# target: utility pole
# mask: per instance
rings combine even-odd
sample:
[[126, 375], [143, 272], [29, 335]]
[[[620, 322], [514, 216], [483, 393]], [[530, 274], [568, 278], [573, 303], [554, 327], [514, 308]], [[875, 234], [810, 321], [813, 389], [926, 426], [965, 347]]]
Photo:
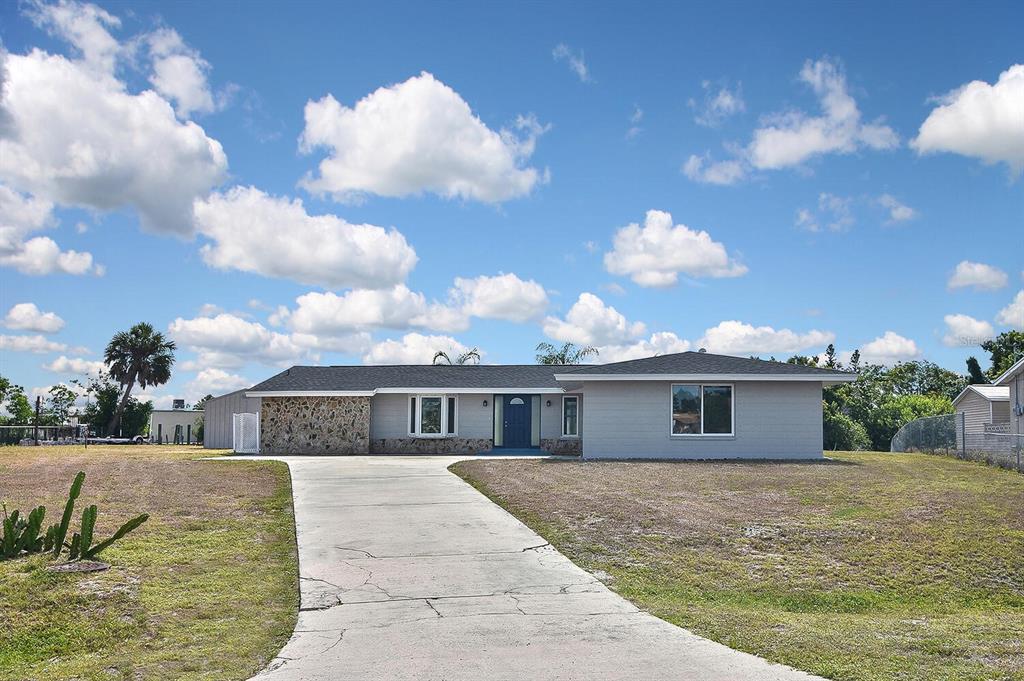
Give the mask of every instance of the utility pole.
[[34, 427], [34, 443], [37, 447], [39, 444], [39, 422], [41, 406], [41, 396], [37, 395], [36, 402], [35, 412]]

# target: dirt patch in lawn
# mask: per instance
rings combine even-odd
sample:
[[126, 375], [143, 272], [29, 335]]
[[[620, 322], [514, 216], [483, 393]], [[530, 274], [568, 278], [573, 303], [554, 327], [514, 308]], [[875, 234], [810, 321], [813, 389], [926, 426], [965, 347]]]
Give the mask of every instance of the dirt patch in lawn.
[[923, 455], [843, 454], [823, 463], [469, 461], [456, 464], [452, 469], [527, 523], [583, 567], [600, 572], [611, 587], [652, 613], [728, 645], [835, 679], [1024, 679], [1024, 476], [961, 461]]
[[127, 519], [140, 512], [150, 513], [150, 521], [100, 555], [112, 568], [98, 573], [53, 573], [42, 556], [0, 563], [0, 679], [247, 679], [273, 658], [292, 633], [298, 606], [297, 566], [289, 473], [280, 462], [194, 460], [212, 453], [195, 447], [147, 446], [0, 447], [0, 497], [10, 509], [46, 504], [48, 524], [57, 521], [74, 474], [81, 469], [88, 475], [77, 508], [98, 504], [97, 537], [106, 537]]

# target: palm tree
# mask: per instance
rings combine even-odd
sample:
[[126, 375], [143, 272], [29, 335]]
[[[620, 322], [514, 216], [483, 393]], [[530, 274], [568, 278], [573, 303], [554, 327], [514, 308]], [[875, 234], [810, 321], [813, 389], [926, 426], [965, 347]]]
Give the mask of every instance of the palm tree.
[[104, 360], [109, 367], [109, 375], [125, 389], [109, 425], [107, 429], [108, 435], [116, 432], [132, 390], [136, 383], [143, 389], [150, 385], [157, 386], [167, 383], [170, 379], [170, 369], [174, 362], [175, 342], [167, 340], [161, 332], [155, 332], [153, 326], [147, 323], [137, 323], [129, 331], [116, 333], [105, 349]]
[[543, 342], [536, 346], [536, 360], [538, 364], [557, 365], [580, 364], [586, 357], [599, 355], [598, 349], [592, 346], [577, 347], [572, 343], [565, 343], [560, 349], [549, 343]]
[[479, 364], [481, 358], [479, 350], [475, 347], [458, 355], [453, 362], [445, 351], [441, 350], [437, 351], [433, 357], [432, 364], [463, 365], [470, 363], [475, 364]]

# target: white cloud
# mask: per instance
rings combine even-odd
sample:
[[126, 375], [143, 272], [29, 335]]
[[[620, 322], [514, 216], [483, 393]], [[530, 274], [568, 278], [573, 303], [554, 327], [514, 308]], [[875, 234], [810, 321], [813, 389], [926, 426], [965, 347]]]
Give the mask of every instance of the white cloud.
[[906, 221], [911, 220], [917, 217], [917, 212], [912, 208], [902, 203], [893, 196], [889, 194], [882, 194], [878, 199], [878, 203], [889, 212], [889, 218], [888, 223], [893, 224]]
[[195, 204], [195, 214], [199, 231], [214, 242], [201, 247], [202, 257], [207, 264], [220, 269], [232, 269], [328, 287], [383, 287], [402, 282], [417, 262], [417, 255], [399, 231], [367, 224], [353, 225], [334, 215], [308, 215], [301, 200], [270, 196], [254, 187], [234, 187], [225, 193], [216, 192]]
[[640, 322], [630, 322], [613, 307], [607, 305], [597, 296], [588, 292], [583, 292], [566, 315], [564, 320], [549, 315], [543, 322], [543, 330], [545, 334], [555, 340], [583, 345], [594, 345], [598, 346], [626, 344], [644, 334], [647, 328]]
[[86, 376], [94, 376], [98, 375], [100, 371], [106, 371], [106, 364], [101, 361], [94, 361], [81, 358], [69, 358], [63, 354], [48, 364], [44, 364], [43, 368], [54, 373], [83, 375]]
[[209, 394], [217, 396], [253, 386], [252, 382], [242, 376], [234, 374], [215, 368], [206, 368], [199, 371], [194, 379], [186, 384], [187, 399], [194, 402]]
[[167, 100], [151, 89], [134, 95], [114, 74], [116, 62], [125, 52], [105, 28], [117, 25], [116, 18], [91, 5], [63, 2], [57, 5], [36, 5], [36, 15], [59, 36], [69, 40], [83, 55], [78, 60], [37, 50], [21, 55], [0, 52], [6, 78], [0, 112], [7, 133], [0, 137], [0, 179], [18, 190], [50, 202], [107, 211], [129, 206], [138, 212], [144, 229], [186, 236], [192, 234], [192, 202], [224, 179], [228, 162], [221, 146], [194, 123], [179, 121]]
[[532, 116], [519, 116], [512, 129], [490, 130], [474, 113], [457, 92], [425, 72], [402, 83], [378, 89], [349, 108], [328, 95], [318, 101], [308, 101], [305, 108], [305, 127], [299, 144], [306, 154], [322, 147], [330, 152], [319, 164], [319, 176], [307, 176], [301, 184], [311, 192], [332, 194], [337, 201], [357, 200], [366, 194], [399, 197], [430, 192], [445, 197], [496, 203], [529, 194], [536, 184], [546, 181], [546, 173], [525, 165], [534, 151], [536, 140], [545, 130]]
[[853, 199], [849, 197], [843, 197], [824, 192], [819, 195], [817, 212], [806, 208], [797, 209], [796, 226], [812, 232], [818, 232], [824, 229], [834, 232], [846, 231], [856, 223], [852, 211]]
[[708, 153], [702, 156], [691, 155], [682, 167], [682, 172], [691, 180], [707, 184], [724, 185], [732, 185], [746, 178], [748, 170], [745, 164], [740, 160], [713, 161]]
[[464, 330], [469, 325], [465, 315], [439, 304], [429, 304], [422, 293], [415, 292], [400, 284], [389, 289], [354, 289], [340, 295], [330, 292], [311, 292], [298, 297], [296, 309], [283, 316], [295, 332], [314, 335], [330, 335], [382, 328], [399, 329], [419, 327], [451, 331]]
[[976, 290], [997, 290], [1006, 286], [1009, 280], [1007, 273], [996, 267], [982, 263], [964, 260], [959, 262], [947, 283], [947, 288], [951, 290], [970, 287]]
[[736, 277], [747, 273], [747, 268], [728, 254], [723, 244], [712, 240], [708, 232], [692, 230], [683, 224], [673, 225], [672, 215], [663, 211], [651, 210], [646, 213], [644, 227], [634, 222], [618, 230], [613, 238], [613, 250], [604, 255], [605, 267], [611, 274], [629, 275], [636, 284], [649, 287], [666, 287], [677, 283], [679, 273], [694, 277]]
[[181, 37], [174, 29], [162, 28], [146, 36], [152, 63], [153, 72], [148, 79], [157, 92], [176, 103], [175, 109], [180, 118], [187, 118], [195, 112], [208, 113], [220, 108], [208, 84], [210, 64], [200, 56], [198, 52], [185, 44]]
[[552, 54], [555, 61], [565, 61], [572, 72], [576, 74], [580, 81], [586, 83], [593, 81], [585, 61], [583, 50], [574, 51], [564, 43], [560, 43], [553, 49]]
[[942, 340], [943, 344], [949, 347], [962, 347], [978, 345], [983, 342], [992, 338], [995, 334], [993, 326], [988, 321], [978, 320], [965, 314], [951, 314], [943, 316], [947, 331]]
[[896, 132], [880, 122], [864, 123], [856, 101], [848, 92], [846, 79], [838, 63], [826, 59], [806, 61], [799, 75], [800, 81], [809, 86], [818, 98], [822, 111], [820, 116], [811, 116], [798, 109], [764, 116], [747, 147], [733, 150], [734, 159], [716, 162], [708, 154], [691, 156], [682, 171], [694, 181], [718, 184], [733, 184], [743, 179], [752, 170], [771, 170], [799, 166], [817, 156], [833, 153], [848, 154], [866, 148], [882, 150], [898, 147], [900, 142]]
[[46, 338], [42, 335], [0, 335], [0, 350], [16, 352], [30, 352], [40, 354], [55, 352], [68, 351], [67, 344], [52, 341]]
[[219, 368], [235, 368], [248, 360], [271, 365], [291, 364], [309, 356], [309, 352], [290, 336], [268, 330], [262, 325], [228, 313], [223, 313], [213, 317], [199, 317], [191, 319], [176, 318], [169, 326], [170, 335], [179, 343], [200, 353], [202, 365]]
[[906, 361], [914, 359], [920, 356], [920, 350], [915, 342], [892, 331], [886, 331], [883, 335], [874, 339], [860, 348], [861, 359], [863, 363], [891, 365], [901, 361]]
[[387, 339], [373, 346], [363, 357], [363, 363], [376, 365], [385, 364], [430, 364], [437, 351], [445, 351], [449, 357], [454, 357], [470, 349], [450, 336], [438, 335], [423, 335], [415, 332], [404, 335], [400, 340]]
[[0, 257], [17, 254], [23, 250], [26, 235], [50, 226], [54, 221], [52, 213], [53, 206], [52, 202], [18, 193], [0, 183]]
[[996, 316], [996, 322], [1002, 325], [1015, 329], [1024, 331], [1024, 290], [1020, 290], [1016, 295], [1012, 301], [998, 312]]
[[949, 152], [980, 159], [987, 164], [1006, 163], [1012, 175], [1019, 175], [1024, 169], [1024, 65], [1016, 64], [1004, 71], [994, 85], [981, 81], [972, 81], [938, 98], [939, 106], [932, 111], [921, 126], [917, 137], [909, 143], [920, 154], [939, 152]]
[[658, 332], [652, 334], [649, 339], [641, 340], [631, 344], [613, 345], [606, 345], [598, 347], [599, 355], [593, 360], [602, 363], [615, 362], [674, 353], [685, 352], [691, 348], [689, 341], [680, 338], [673, 332]]
[[24, 274], [40, 276], [55, 273], [62, 273], [74, 275], [82, 275], [92, 272], [101, 277], [105, 270], [99, 265], [94, 265], [91, 253], [71, 250], [61, 251], [57, 243], [48, 237], [35, 237], [23, 243], [20, 250], [11, 254], [0, 256], [0, 266], [11, 267]]
[[823, 346], [834, 341], [835, 335], [831, 332], [812, 330], [805, 333], [799, 333], [786, 328], [776, 329], [770, 326], [755, 326], [735, 320], [721, 321], [717, 326], [706, 329], [703, 336], [694, 345], [705, 348], [709, 352], [734, 355], [757, 355], [777, 353], [795, 353], [810, 348]]
[[548, 296], [543, 286], [533, 280], [523, 280], [512, 273], [502, 273], [495, 276], [480, 276], [471, 279], [463, 278], [455, 278], [454, 286], [450, 291], [450, 300], [467, 315], [483, 318], [500, 319], [515, 322], [524, 322], [540, 317], [548, 306]]
[[630, 127], [627, 129], [626, 138], [631, 139], [636, 137], [643, 131], [643, 127], [640, 125], [643, 120], [644, 112], [639, 106], [634, 105], [634, 110], [629, 119]]
[[7, 328], [16, 330], [31, 331], [39, 333], [55, 333], [65, 327], [65, 321], [54, 312], [43, 312], [33, 303], [18, 303], [11, 307], [4, 318], [3, 323]]
[[703, 81], [701, 85], [704, 92], [703, 101], [699, 103], [693, 99], [689, 99], [689, 107], [696, 109], [695, 122], [700, 125], [713, 128], [721, 125], [724, 120], [738, 113], [745, 111], [745, 103], [742, 97], [742, 86], [738, 82], [735, 89], [730, 89], [727, 84], [716, 87], [709, 81]]
[[751, 164], [757, 169], [777, 169], [798, 165], [817, 155], [832, 153], [851, 153], [863, 147], [878, 149], [890, 149], [899, 145], [899, 138], [892, 129], [879, 123], [865, 124], [861, 122], [861, 114], [853, 97], [848, 93], [846, 79], [837, 63], [824, 59], [816, 61], [806, 61], [800, 73], [800, 80], [811, 87], [819, 99], [822, 109], [822, 116], [811, 117], [800, 111], [793, 111], [768, 117], [765, 126], [755, 130], [748, 151]]

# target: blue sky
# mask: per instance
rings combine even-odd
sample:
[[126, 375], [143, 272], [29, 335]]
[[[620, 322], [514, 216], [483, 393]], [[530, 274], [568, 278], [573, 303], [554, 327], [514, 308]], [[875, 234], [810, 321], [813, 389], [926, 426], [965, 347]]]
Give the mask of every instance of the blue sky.
[[144, 319], [175, 338], [180, 348], [173, 383], [149, 393], [159, 404], [247, 386], [290, 364], [429, 361], [434, 350], [479, 347], [486, 362], [530, 362], [540, 340], [598, 345], [605, 361], [689, 349], [780, 357], [821, 352], [828, 342], [884, 363], [923, 357], [960, 371], [980, 338], [1024, 325], [1024, 61], [1018, 36], [1024, 10], [1019, 4], [797, 3], [683, 7], [676, 4], [352, 4], [38, 3], [0, 6], [5, 85], [0, 111], [0, 361], [2, 374], [34, 391], [93, 370], [110, 335]]

